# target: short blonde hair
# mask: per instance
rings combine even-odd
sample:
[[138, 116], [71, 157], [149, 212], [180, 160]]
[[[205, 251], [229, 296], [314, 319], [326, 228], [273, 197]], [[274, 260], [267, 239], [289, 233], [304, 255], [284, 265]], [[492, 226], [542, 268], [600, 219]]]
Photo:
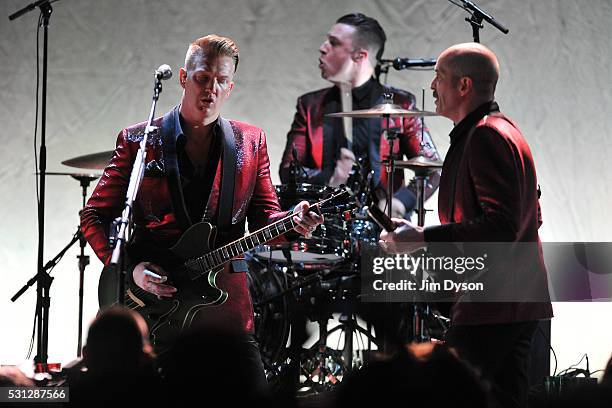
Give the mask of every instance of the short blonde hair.
[[194, 69], [195, 69], [197, 58], [207, 56], [227, 56], [232, 58], [234, 62], [234, 72], [236, 72], [239, 60], [239, 51], [235, 42], [230, 38], [212, 34], [200, 38], [191, 43], [185, 57], [185, 68], [188, 73]]

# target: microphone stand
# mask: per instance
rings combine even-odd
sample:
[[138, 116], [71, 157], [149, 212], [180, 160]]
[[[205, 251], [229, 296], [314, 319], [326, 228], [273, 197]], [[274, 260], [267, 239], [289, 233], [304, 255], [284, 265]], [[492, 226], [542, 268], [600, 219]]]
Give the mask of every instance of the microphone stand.
[[155, 76], [153, 97], [150, 111], [147, 123], [141, 143], [134, 162], [126, 195], [126, 203], [120, 221], [113, 223], [116, 229], [116, 236], [113, 230], [110, 235], [109, 243], [113, 250], [109, 267], [109, 272], [116, 275], [117, 283], [117, 304], [124, 304], [125, 300], [125, 280], [126, 276], [124, 251], [126, 242], [129, 238], [133, 205], [140, 187], [144, 175], [146, 155], [146, 145], [150, 132], [156, 128], [151, 125], [155, 112], [156, 105], [162, 90], [162, 81], [163, 77], [156, 71]]
[[[78, 322], [77, 354], [77, 357], [81, 357], [82, 351], [82, 338], [83, 316], [83, 306], [84, 284], [84, 272], [86, 267], [89, 263], [89, 256], [85, 254], [85, 248], [87, 243], [85, 238], [79, 227], [78, 236], [79, 234], [79, 240], [80, 252], [77, 256], [79, 269], [79, 286], [78, 297], [79, 301]], [[74, 176], [72, 177], [79, 181], [82, 189], [82, 207], [84, 210], [86, 203], [88, 185], [96, 178], [86, 176]]]
[[486, 21], [506, 35], [509, 31], [507, 28], [497, 21], [489, 14], [483, 10], [478, 6], [469, 0], [459, 0], [462, 4], [455, 3], [455, 0], [449, 0], [450, 2], [467, 11], [472, 15], [464, 20], [471, 24], [474, 43], [480, 43], [479, 30], [483, 28], [482, 20]]
[[38, 239], [37, 274], [35, 278], [37, 283], [36, 321], [37, 325], [37, 354], [34, 360], [37, 372], [47, 372], [48, 346], [48, 323], [50, 303], [50, 287], [53, 280], [43, 266], [44, 248], [44, 235], [46, 162], [46, 121], [48, 64], [48, 29], [52, 12], [51, 3], [58, 0], [39, 0], [25, 7], [9, 16], [10, 22], [38, 7], [41, 13], [44, 36], [43, 41], [43, 59], [41, 125], [41, 135], [39, 171], [40, 177], [39, 181], [40, 195], [38, 203]]

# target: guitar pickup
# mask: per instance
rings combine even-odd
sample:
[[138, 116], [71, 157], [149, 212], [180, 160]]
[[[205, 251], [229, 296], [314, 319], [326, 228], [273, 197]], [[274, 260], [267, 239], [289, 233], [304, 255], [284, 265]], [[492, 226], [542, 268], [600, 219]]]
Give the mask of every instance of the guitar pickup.
[[186, 267], [186, 272], [190, 280], [194, 281], [200, 278], [206, 274], [206, 271], [202, 271], [196, 268], [192, 268]]

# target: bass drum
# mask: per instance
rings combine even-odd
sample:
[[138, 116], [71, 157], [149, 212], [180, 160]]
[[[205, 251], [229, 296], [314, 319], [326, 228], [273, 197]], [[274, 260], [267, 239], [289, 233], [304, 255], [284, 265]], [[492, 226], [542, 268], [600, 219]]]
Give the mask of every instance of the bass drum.
[[266, 371], [272, 370], [275, 364], [281, 360], [289, 337], [289, 315], [287, 297], [282, 294], [289, 286], [286, 276], [279, 266], [262, 262], [247, 252], [246, 259], [248, 264], [247, 281], [253, 302], [255, 330], [255, 335], [258, 341], [262, 358]]

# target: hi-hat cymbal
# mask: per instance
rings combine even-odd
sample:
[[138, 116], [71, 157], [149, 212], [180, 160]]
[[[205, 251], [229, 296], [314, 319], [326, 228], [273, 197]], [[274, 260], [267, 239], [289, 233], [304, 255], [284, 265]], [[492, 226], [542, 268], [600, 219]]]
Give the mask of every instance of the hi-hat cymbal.
[[332, 117], [342, 117], [365, 118], [390, 117], [394, 118], [397, 117], [412, 117], [435, 116], [440, 116], [434, 112], [404, 109], [400, 106], [394, 104], [384, 103], [371, 107], [373, 108], [351, 111], [340, 112], [328, 114], [325, 116]]
[[61, 162], [61, 164], [72, 167], [90, 169], [104, 169], [112, 157], [114, 151], [106, 151], [102, 152], [96, 153], [75, 157]]
[[423, 156], [417, 156], [409, 160], [403, 161], [395, 161], [394, 164], [396, 168], [403, 169], [419, 170], [434, 169], [438, 169], [443, 167], [443, 162], [438, 160], [432, 160], [427, 158]]

